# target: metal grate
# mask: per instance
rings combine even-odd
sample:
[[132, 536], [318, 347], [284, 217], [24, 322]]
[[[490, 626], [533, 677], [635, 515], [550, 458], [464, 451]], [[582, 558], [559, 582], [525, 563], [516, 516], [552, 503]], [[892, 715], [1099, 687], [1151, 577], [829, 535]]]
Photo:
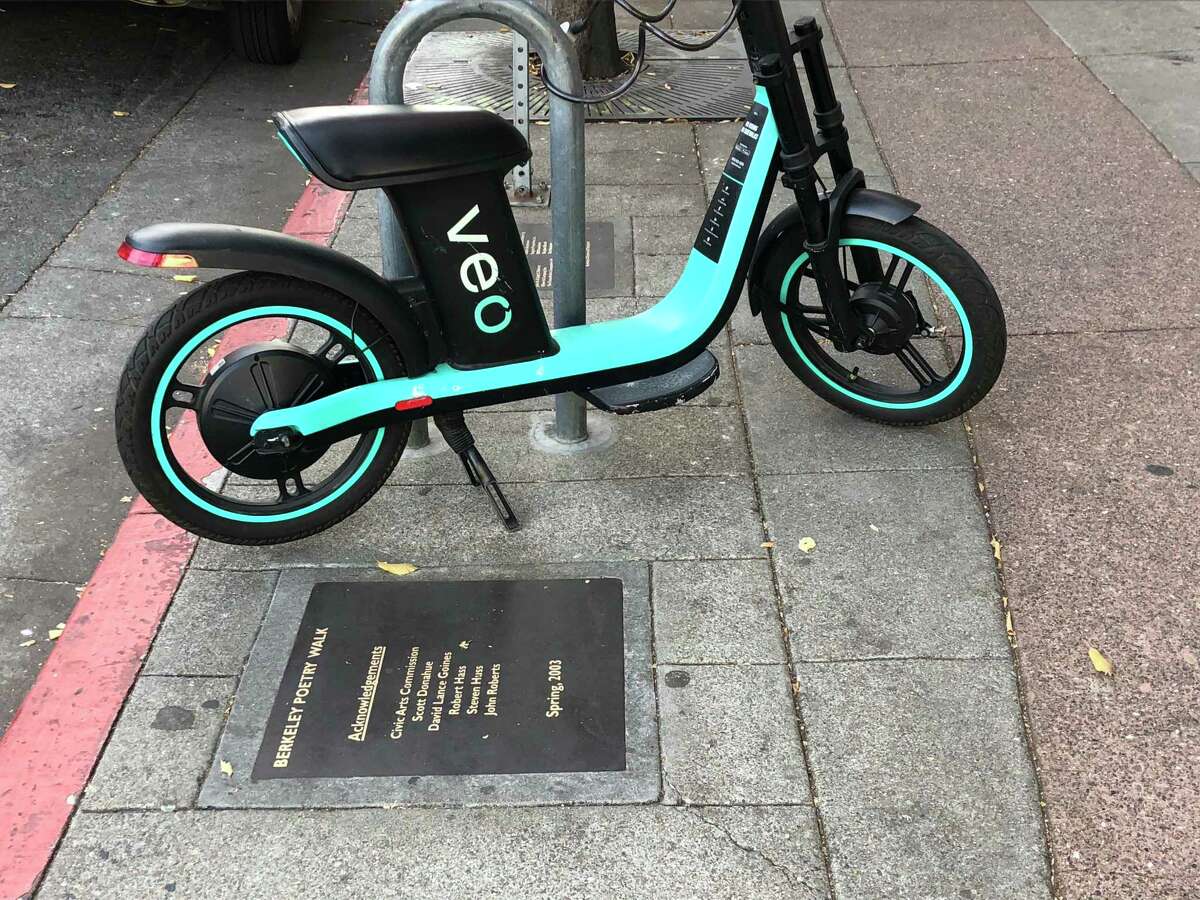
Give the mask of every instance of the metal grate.
[[[718, 120], [744, 117], [752, 104], [753, 88], [746, 59], [731, 55], [651, 58], [639, 80], [626, 94], [608, 103], [587, 105], [588, 120]], [[511, 118], [513, 97], [511, 35], [503, 33], [442, 33], [428, 37], [406, 68], [406, 103], [467, 104], [481, 107]], [[549, 110], [549, 96], [539, 78], [530, 78], [529, 111], [532, 120], [546, 120]], [[637, 42], [633, 32], [620, 33], [621, 48], [631, 49]], [[589, 90], [601, 94], [613, 85], [605, 81], [589, 85]]]

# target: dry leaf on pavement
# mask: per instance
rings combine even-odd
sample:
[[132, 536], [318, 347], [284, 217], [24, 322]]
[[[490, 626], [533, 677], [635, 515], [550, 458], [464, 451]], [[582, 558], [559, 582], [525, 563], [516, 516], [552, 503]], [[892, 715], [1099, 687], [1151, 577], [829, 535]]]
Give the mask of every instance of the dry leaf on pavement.
[[410, 574], [417, 570], [417, 566], [409, 563], [389, 563], [377, 561], [378, 568], [393, 575], [402, 576]]
[[1002, 547], [1000, 542], [997, 538], [993, 537], [990, 542], [993, 549], [994, 557], [997, 562], [1001, 562], [1002, 558]]
[[816, 543], [814, 539], [810, 537], [802, 537], [798, 544], [798, 549], [805, 553], [809, 553], [816, 548]]
[[232, 776], [233, 772], [233, 768], [232, 764], [224, 760], [220, 760], [219, 766], [221, 773], [227, 776]]
[[1110, 660], [1096, 648], [1089, 648], [1088, 653], [1089, 658], [1095, 670], [1100, 673], [1112, 677], [1114, 674], [1114, 669]]

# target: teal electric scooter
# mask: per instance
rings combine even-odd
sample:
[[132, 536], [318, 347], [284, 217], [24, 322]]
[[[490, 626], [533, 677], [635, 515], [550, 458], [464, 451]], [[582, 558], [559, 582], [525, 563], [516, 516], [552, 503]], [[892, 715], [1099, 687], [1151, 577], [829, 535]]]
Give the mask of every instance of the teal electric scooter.
[[[389, 282], [344, 254], [273, 232], [227, 225], [160, 224], [133, 231], [118, 252], [133, 264], [166, 267], [195, 266], [243, 270], [202, 286], [179, 300], [150, 326], [133, 351], [121, 380], [115, 419], [121, 455], [139, 491], [165, 516], [203, 537], [248, 544], [290, 541], [326, 529], [358, 508], [383, 484], [404, 450], [413, 418], [430, 416], [510, 529], [518, 522], [464, 422], [463, 411], [551, 393], [577, 392], [601, 410], [622, 414], [661, 410], [699, 395], [720, 375], [717, 360], [706, 348], [728, 320], [748, 280], [750, 304], [786, 365], [819, 396], [850, 412], [892, 425], [924, 425], [960, 415], [987, 394], [1001, 370], [1006, 342], [1004, 319], [994, 288], [973, 258], [945, 234], [915, 216], [918, 203], [867, 188], [852, 159], [816, 23], [807, 17], [788, 30], [777, 2], [736, 2], [721, 32], [738, 23], [756, 81], [754, 98], [676, 286], [654, 306], [629, 318], [552, 330], [547, 325], [502, 182], [504, 173], [530, 157], [526, 141], [504, 118], [472, 108], [385, 106], [308, 108], [275, 115], [280, 137], [315, 177], [341, 190], [382, 189], [405, 223], [418, 276]], [[797, 202], [762, 228], [767, 204], [780, 177]], [[617, 0], [642, 21], [639, 47], [648, 32], [686, 48], [656, 25], [670, 9], [648, 16]], [[179, 422], [192, 418], [205, 452], [173, 446]], [[793, 58], [802, 57], [818, 127], [814, 130]], [[834, 178], [832, 190], [818, 190], [817, 160], [827, 155]], [[642, 54], [620, 91], [629, 86], [644, 65]], [[255, 339], [221, 342], [232, 330]]]

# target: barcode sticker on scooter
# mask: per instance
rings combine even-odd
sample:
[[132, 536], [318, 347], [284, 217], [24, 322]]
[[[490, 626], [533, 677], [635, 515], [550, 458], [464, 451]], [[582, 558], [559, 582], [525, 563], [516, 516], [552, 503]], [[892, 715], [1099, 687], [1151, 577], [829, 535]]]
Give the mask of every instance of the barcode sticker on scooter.
[[739, 201], [745, 179], [750, 167], [767, 114], [767, 107], [762, 104], [755, 104], [740, 132], [713, 195], [702, 226], [694, 245], [695, 249], [714, 262], [719, 261], [733, 215]]

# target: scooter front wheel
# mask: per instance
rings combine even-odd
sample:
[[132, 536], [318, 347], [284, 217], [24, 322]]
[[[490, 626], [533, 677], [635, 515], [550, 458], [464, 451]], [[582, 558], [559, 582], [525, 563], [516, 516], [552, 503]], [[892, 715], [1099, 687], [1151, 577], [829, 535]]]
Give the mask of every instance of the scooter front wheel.
[[[775, 240], [755, 286], [766, 330], [777, 352], [793, 372], [821, 398], [851, 413], [891, 425], [928, 425], [963, 414], [986, 396], [1001, 372], [1006, 348], [1006, 327], [1000, 303], [987, 276], [968, 252], [940, 230], [915, 216], [895, 225], [856, 216], [846, 217], [840, 240], [841, 266], [852, 295], [851, 308], [872, 340], [863, 348], [848, 352], [836, 351], [831, 337], [830, 323], [817, 293], [800, 228]], [[879, 261], [874, 277], [860, 279], [856, 272], [855, 255]]]
[[250, 426], [261, 412], [311, 401], [357, 384], [402, 376], [406, 371], [396, 344], [369, 312], [341, 294], [322, 285], [276, 274], [244, 272], [203, 285], [180, 299], [149, 326], [132, 351], [121, 377], [115, 409], [118, 450], [137, 489], [164, 517], [201, 536], [236, 544], [273, 544], [309, 536], [330, 527], [360, 507], [382, 486], [404, 450], [411, 425], [402, 421], [336, 442], [304, 440], [284, 451], [259, 448], [250, 435]]

